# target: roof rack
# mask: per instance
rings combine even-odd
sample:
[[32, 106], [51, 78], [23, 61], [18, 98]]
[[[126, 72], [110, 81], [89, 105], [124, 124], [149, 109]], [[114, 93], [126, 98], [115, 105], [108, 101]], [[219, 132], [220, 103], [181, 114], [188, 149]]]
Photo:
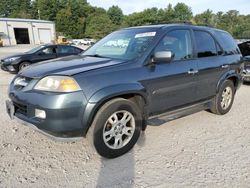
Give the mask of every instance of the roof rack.
[[176, 20], [178, 21], [170, 21], [166, 22], [154, 23], [149, 24], [151, 25], [155, 25], [168, 24], [180, 24], [193, 25], [191, 21], [182, 21]]
[[197, 26], [202, 26], [214, 28], [214, 26], [209, 24], [197, 24]]

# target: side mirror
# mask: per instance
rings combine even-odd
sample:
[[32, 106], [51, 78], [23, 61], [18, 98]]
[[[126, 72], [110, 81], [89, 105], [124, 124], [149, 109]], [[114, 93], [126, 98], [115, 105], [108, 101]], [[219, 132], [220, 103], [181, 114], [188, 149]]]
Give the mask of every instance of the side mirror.
[[174, 57], [174, 54], [170, 51], [158, 51], [160, 52], [155, 52], [154, 56], [153, 57], [152, 62], [157, 63], [167, 63], [171, 62]]

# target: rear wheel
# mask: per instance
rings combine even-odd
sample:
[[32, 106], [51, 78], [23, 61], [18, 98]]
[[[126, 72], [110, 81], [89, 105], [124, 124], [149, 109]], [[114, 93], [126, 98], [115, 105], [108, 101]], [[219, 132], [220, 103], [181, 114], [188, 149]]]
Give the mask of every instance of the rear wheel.
[[30, 66], [30, 62], [22, 62], [19, 66], [19, 71], [21, 71], [25, 68], [29, 66]]
[[131, 101], [122, 98], [118, 98], [110, 101], [103, 105], [97, 113], [87, 135], [88, 138], [95, 148], [98, 153], [102, 156], [106, 158], [114, 158], [124, 154], [133, 148], [139, 137], [142, 127], [142, 115], [141, 111], [135, 103]]
[[232, 106], [234, 100], [235, 90], [234, 84], [231, 80], [227, 80], [225, 81], [224, 81], [219, 90], [219, 91], [213, 100], [211, 111], [212, 112], [219, 115], [223, 115], [229, 112]]

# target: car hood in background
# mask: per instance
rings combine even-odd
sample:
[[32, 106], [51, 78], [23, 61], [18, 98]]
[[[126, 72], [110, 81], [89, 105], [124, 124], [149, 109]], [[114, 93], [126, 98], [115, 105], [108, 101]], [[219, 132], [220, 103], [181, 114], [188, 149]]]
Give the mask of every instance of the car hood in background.
[[38, 78], [43, 77], [47, 75], [65, 75], [69, 76], [83, 72], [96, 69], [114, 65], [119, 64], [125, 62], [121, 60], [115, 60], [107, 58], [91, 57], [88, 56], [84, 57], [78, 55], [76, 56], [70, 56], [56, 59], [39, 63], [33, 65], [25, 69], [20, 73], [18, 73], [22, 76], [33, 78]]
[[17, 53], [19, 54], [15, 54], [10, 56], [6, 56], [0, 59], [3, 60], [15, 57], [21, 57], [25, 55], [28, 55], [24, 53]]

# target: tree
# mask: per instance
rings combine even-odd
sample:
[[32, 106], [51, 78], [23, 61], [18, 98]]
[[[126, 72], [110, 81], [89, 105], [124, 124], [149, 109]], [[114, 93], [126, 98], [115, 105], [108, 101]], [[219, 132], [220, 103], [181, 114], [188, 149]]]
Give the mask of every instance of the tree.
[[183, 3], [177, 3], [175, 7], [174, 8], [174, 19], [177, 21], [187, 21], [191, 20], [193, 16], [192, 9], [185, 4]]
[[30, 0], [2, 0], [0, 4], [0, 17], [10, 17], [17, 18], [15, 17], [24, 18], [29, 18], [31, 17], [29, 13], [30, 9]]
[[215, 16], [211, 10], [207, 9], [206, 11], [200, 14], [197, 14], [194, 18], [195, 23], [201, 25], [213, 25], [214, 27], [215, 23]]
[[100, 39], [106, 35], [108, 34], [116, 28], [114, 26], [108, 15], [104, 12], [96, 12], [89, 16], [89, 17], [87, 22], [85, 36], [93, 38]]
[[108, 9], [107, 13], [109, 17], [113, 24], [117, 25], [121, 25], [122, 22], [124, 17], [122, 10], [118, 6], [114, 6], [114, 5]]
[[56, 20], [55, 18], [56, 23], [57, 31], [71, 38], [83, 38], [85, 35], [85, 31], [87, 15], [91, 12], [91, 10], [86, 2], [77, 0], [70, 0], [72, 1], [67, 1], [69, 2], [65, 4], [65, 8], [62, 8], [56, 15]]

